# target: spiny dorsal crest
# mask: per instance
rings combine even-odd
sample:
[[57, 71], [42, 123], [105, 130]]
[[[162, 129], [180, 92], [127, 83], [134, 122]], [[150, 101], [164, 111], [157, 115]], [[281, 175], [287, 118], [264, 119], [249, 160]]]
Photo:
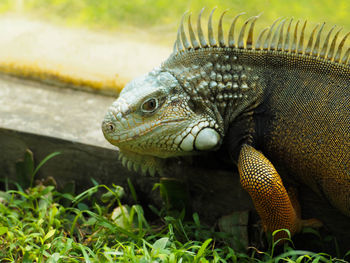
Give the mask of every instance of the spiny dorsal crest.
[[[299, 19], [293, 26], [293, 18], [289, 19], [278, 19], [273, 22], [271, 26], [264, 28], [258, 35], [255, 45], [253, 43], [254, 30], [255, 24], [259, 16], [254, 16], [247, 19], [241, 28], [236, 42], [235, 33], [235, 26], [238, 18], [246, 13], [240, 13], [233, 18], [227, 37], [227, 44], [225, 40], [222, 22], [227, 10], [222, 13], [218, 21], [217, 39], [214, 34], [212, 19], [215, 8], [210, 12], [207, 31], [208, 40], [204, 35], [201, 23], [201, 19], [204, 7], [198, 15], [197, 24], [197, 32], [194, 31], [191, 20], [191, 13], [188, 17], [188, 34], [185, 33], [184, 22], [187, 12], [183, 16], [178, 30], [177, 39], [174, 45], [174, 54], [178, 54], [187, 50], [211, 48], [226, 48], [241, 49], [261, 51], [277, 51], [313, 57], [341, 64], [350, 65], [348, 63], [350, 52], [350, 47], [343, 53], [343, 48], [346, 40], [350, 33], [349, 31], [337, 45], [337, 41], [341, 28], [332, 36], [335, 26], [330, 29], [322, 43], [321, 39], [324, 35], [323, 31], [325, 23], [320, 26], [319, 24], [314, 27], [308, 39], [305, 44], [305, 29], [307, 24], [307, 20], [301, 25]], [[247, 35], [245, 28], [249, 27]]]

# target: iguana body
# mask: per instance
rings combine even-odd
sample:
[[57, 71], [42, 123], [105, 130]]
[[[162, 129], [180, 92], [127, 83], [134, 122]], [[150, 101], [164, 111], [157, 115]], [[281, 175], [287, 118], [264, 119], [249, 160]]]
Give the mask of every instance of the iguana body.
[[[283, 184], [292, 181], [302, 182], [327, 199], [345, 215], [350, 216], [350, 69], [348, 63], [349, 51], [342, 52], [345, 38], [337, 45], [338, 32], [330, 38], [333, 28], [325, 38], [322, 33], [324, 24], [318, 32], [315, 27], [306, 45], [303, 44], [305, 24], [299, 34], [298, 29], [299, 21], [292, 27], [292, 20], [285, 26], [285, 20], [279, 23], [276, 30], [272, 26], [259, 35], [257, 42], [253, 45], [253, 29], [257, 17], [250, 18], [243, 26], [235, 43], [234, 26], [239, 15], [233, 21], [226, 44], [223, 35], [221, 15], [218, 30], [218, 38], [214, 39], [211, 19], [213, 11], [208, 22], [208, 42], [204, 37], [199, 16], [196, 36], [189, 21], [188, 29], [190, 42], [186, 36], [182, 20], [173, 54], [159, 68], [127, 85], [116, 102], [111, 107], [104, 120], [103, 129], [106, 139], [118, 146], [128, 167], [137, 169], [140, 165], [143, 172], [164, 169], [164, 159], [200, 153], [225, 148], [238, 167], [242, 186], [248, 191], [262, 220], [264, 228], [268, 232], [287, 227], [294, 234], [303, 225], [317, 222], [301, 220], [295, 198], [290, 198]], [[250, 25], [246, 36], [246, 25]]]

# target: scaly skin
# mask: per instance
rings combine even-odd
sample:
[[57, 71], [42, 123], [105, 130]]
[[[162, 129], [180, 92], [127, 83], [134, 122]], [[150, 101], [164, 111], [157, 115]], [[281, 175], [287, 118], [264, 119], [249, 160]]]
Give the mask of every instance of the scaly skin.
[[[211, 151], [224, 147], [238, 166], [242, 185], [249, 193], [261, 218], [265, 231], [269, 232], [286, 227], [294, 234], [304, 225], [320, 225], [316, 220], [301, 220], [294, 195], [290, 198], [284, 184], [294, 180], [308, 185], [317, 193], [326, 197], [332, 204], [346, 215], [350, 215], [350, 71], [347, 63], [350, 52], [342, 52], [345, 37], [337, 46], [336, 41], [338, 35], [326, 37], [320, 42], [323, 25], [314, 42], [315, 28], [305, 47], [303, 43], [304, 31], [297, 33], [298, 23], [294, 27], [294, 34], [291, 33], [291, 20], [285, 33], [283, 29], [285, 21], [280, 22], [275, 32], [272, 25], [265, 41], [258, 39], [254, 46], [252, 39], [256, 17], [251, 18], [242, 28], [236, 45], [231, 29], [226, 45], [222, 33], [221, 16], [218, 29], [219, 35], [217, 40], [212, 36], [211, 13], [208, 26], [208, 43], [204, 38], [200, 25], [199, 16], [198, 41], [189, 25], [190, 44], [183, 29], [183, 20], [180, 26], [174, 52], [158, 69], [129, 83], [109, 110], [103, 123], [103, 129], [106, 139], [120, 148], [124, 163], [136, 170], [141, 166], [142, 172], [161, 173], [165, 169], [164, 160]], [[244, 30], [250, 22], [250, 27], [247, 37]]]

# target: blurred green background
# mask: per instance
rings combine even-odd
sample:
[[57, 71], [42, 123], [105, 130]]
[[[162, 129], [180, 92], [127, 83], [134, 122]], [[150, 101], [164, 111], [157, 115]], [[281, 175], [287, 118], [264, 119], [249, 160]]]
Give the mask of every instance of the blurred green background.
[[[0, 10], [2, 34], [0, 38], [0, 70], [11, 74], [39, 79], [59, 79], [64, 83], [68, 82], [74, 85], [84, 83], [97, 89], [103, 89], [120, 90], [126, 82], [158, 65], [168, 57], [176, 37], [177, 30], [181, 17], [185, 11], [193, 12], [192, 22], [196, 29], [196, 17], [202, 8], [206, 7], [203, 16], [203, 20], [207, 20], [209, 12], [215, 7], [219, 8], [214, 15], [213, 23], [215, 28], [221, 13], [226, 9], [230, 9], [224, 19], [224, 25], [227, 33], [233, 17], [237, 14], [243, 12], [247, 13], [238, 21], [237, 28], [241, 26], [248, 17], [261, 14], [255, 30], [255, 40], [259, 30], [269, 25], [278, 18], [294, 18], [294, 26], [297, 19], [309, 21], [306, 31], [307, 36], [317, 23], [327, 22], [324, 33], [334, 25], [343, 27], [341, 38], [350, 28], [350, 20], [348, 16], [350, 9], [350, 0], [296, 0], [292, 1], [274, 0], [205, 0], [180, 1], [168, 0], [0, 0]], [[205, 33], [205, 21], [201, 21]]]
[[222, 11], [228, 7], [231, 11], [231, 15], [244, 11], [249, 15], [255, 15], [263, 12], [261, 20], [269, 24], [273, 20], [279, 17], [293, 17], [303, 19], [307, 19], [314, 22], [321, 22], [325, 21], [331, 24], [343, 25], [346, 28], [350, 28], [350, 21], [349, 17], [350, 5], [350, 0], [297, 0], [293, 1], [271, 0], [199, 0], [185, 1], [163, 0], [131, 0], [127, 1], [123, 0], [0, 0], [0, 12], [19, 12], [26, 15], [47, 19], [56, 23], [77, 26], [82, 26], [97, 29], [111, 30], [120, 29], [126, 27], [145, 28], [161, 30], [163, 28], [176, 27], [180, 17], [186, 10], [190, 10], [196, 13], [203, 7], [210, 9], [216, 6]]

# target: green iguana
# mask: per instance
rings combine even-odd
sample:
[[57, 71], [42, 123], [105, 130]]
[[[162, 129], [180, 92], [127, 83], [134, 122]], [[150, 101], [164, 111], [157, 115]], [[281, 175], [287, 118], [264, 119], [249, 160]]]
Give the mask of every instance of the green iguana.
[[235, 24], [240, 14], [234, 18], [225, 42], [222, 23], [224, 12], [219, 19], [217, 39], [214, 35], [212, 17], [214, 9], [208, 18], [208, 39], [204, 36], [201, 24], [201, 12], [198, 18], [196, 33], [193, 29], [189, 14], [187, 31], [184, 27], [184, 16], [181, 21], [173, 53], [160, 67], [126, 85], [119, 97], [111, 106], [102, 125], [104, 135], [109, 142], [119, 147], [123, 162], [130, 168], [153, 174], [164, 169], [165, 159], [224, 149], [238, 166], [241, 184], [249, 193], [262, 220], [264, 230], [268, 232], [283, 228], [289, 229], [292, 234], [299, 231], [303, 225], [319, 225], [317, 220], [301, 220], [297, 201], [294, 194], [288, 194], [282, 182], [291, 178], [307, 185], [317, 193], [327, 198], [331, 204], [350, 217], [350, 72], [349, 61], [350, 49], [343, 50], [344, 43], [349, 33], [337, 44], [337, 40], [340, 30], [333, 34], [334, 26], [326, 35], [322, 33], [325, 25], [317, 25], [304, 44], [306, 22], [301, 26], [299, 21], [288, 20], [276, 21], [269, 27], [261, 31], [253, 44], [254, 27], [258, 17], [251, 17], [243, 25], [237, 37], [235, 33]]

